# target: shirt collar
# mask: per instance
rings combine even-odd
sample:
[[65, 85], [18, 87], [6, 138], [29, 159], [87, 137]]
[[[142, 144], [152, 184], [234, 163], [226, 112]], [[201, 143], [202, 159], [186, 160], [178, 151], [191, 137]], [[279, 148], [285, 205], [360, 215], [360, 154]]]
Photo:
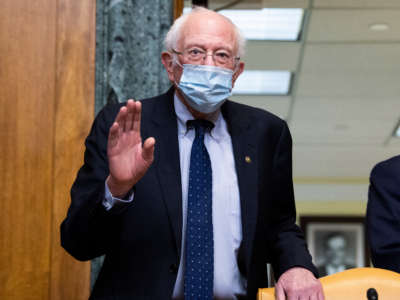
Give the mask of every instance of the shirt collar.
[[[178, 97], [176, 93], [174, 95], [174, 106], [178, 121], [178, 131], [179, 135], [186, 135], [188, 131], [186, 124], [188, 120], [193, 120], [194, 118], [190, 112], [187, 108]], [[215, 120], [208, 120], [214, 123], [214, 127], [210, 133], [211, 137], [218, 141], [223, 138], [227, 131], [225, 122], [219, 109]]]

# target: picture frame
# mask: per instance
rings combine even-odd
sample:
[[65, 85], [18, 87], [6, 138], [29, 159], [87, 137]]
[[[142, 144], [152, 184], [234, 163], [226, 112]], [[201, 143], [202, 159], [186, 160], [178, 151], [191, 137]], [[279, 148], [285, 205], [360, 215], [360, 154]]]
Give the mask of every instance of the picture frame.
[[370, 257], [366, 239], [365, 224], [365, 218], [361, 216], [300, 216], [300, 226], [304, 233], [310, 253], [313, 258], [313, 262], [317, 267], [321, 277], [329, 275], [349, 269], [360, 267], [366, 267], [370, 265]]

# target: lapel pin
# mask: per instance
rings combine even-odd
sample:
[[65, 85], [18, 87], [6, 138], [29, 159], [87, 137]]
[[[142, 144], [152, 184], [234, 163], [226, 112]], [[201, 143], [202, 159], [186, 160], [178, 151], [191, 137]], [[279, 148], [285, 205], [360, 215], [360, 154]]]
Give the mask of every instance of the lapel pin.
[[251, 158], [249, 156], [245, 156], [245, 162], [247, 163], [251, 163]]

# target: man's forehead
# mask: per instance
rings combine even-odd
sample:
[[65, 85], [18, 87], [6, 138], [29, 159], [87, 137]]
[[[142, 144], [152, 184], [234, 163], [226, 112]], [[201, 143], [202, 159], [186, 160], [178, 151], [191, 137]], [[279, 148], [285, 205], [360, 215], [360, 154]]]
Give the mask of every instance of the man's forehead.
[[333, 237], [327, 242], [331, 245], [335, 245], [339, 244], [341, 245], [345, 243], [346, 243], [346, 241], [344, 237], [342, 236], [337, 236]]
[[234, 50], [235, 45], [235, 41], [233, 38], [231, 39], [218, 38], [214, 36], [190, 35], [182, 39], [182, 46], [187, 47], [191, 47], [195, 46], [205, 48], [224, 48], [230, 50]]

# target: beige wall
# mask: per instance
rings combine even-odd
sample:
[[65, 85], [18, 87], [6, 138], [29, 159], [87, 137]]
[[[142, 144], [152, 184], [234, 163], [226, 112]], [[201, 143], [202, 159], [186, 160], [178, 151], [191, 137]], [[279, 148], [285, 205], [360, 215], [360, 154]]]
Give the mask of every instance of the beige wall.
[[298, 216], [305, 215], [347, 215], [364, 216], [366, 211], [366, 201], [319, 201], [321, 202], [313, 201], [296, 201], [297, 212]]

